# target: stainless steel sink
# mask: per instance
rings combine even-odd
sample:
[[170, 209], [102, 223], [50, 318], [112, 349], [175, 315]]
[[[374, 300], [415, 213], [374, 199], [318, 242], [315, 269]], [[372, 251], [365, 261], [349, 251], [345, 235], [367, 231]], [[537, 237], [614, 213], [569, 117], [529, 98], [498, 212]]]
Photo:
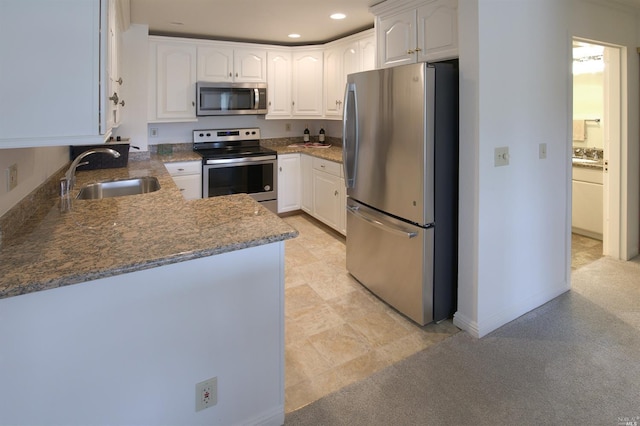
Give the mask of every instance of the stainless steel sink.
[[89, 184], [81, 188], [79, 193], [77, 199], [89, 200], [132, 195], [154, 192], [160, 189], [160, 183], [156, 177], [146, 176], [147, 177], [113, 180]]

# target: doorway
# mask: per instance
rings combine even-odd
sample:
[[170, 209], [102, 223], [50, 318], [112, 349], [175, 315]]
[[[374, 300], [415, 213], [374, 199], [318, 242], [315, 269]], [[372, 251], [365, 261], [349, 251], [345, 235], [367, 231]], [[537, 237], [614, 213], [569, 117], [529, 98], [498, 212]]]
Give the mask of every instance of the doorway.
[[616, 258], [621, 258], [621, 242], [624, 237], [621, 233], [620, 207], [622, 198], [620, 169], [622, 161], [621, 120], [621, 100], [623, 91], [621, 75], [621, 48], [595, 41], [573, 38], [573, 133], [572, 150], [573, 154], [572, 207], [572, 232], [601, 242], [602, 254]]

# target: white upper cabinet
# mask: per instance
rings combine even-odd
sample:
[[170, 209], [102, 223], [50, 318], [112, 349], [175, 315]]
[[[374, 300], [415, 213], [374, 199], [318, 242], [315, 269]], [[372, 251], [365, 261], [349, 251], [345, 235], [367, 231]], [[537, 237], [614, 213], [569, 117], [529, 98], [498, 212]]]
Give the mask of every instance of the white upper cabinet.
[[149, 46], [150, 50], [149, 61], [150, 65], [149, 110], [149, 121], [183, 121], [196, 119], [195, 97], [196, 69], [196, 46], [187, 42], [162, 38], [150, 38]]
[[342, 118], [343, 108], [343, 101], [347, 76], [350, 74], [375, 68], [375, 40], [373, 31], [366, 32], [330, 43], [326, 47], [324, 54], [324, 115], [328, 118]]
[[233, 49], [230, 47], [215, 47], [210, 45], [204, 46], [197, 46], [197, 81], [220, 82], [233, 81], [233, 72], [234, 68], [233, 59]]
[[[47, 0], [1, 0], [0, 5], [0, 55], [2, 59], [0, 89], [0, 148], [21, 148], [26, 147], [102, 143], [110, 134], [113, 120], [108, 120], [108, 97], [109, 31], [100, 31], [109, 28], [109, 2], [97, 0], [67, 0], [63, 2], [54, 2]], [[114, 32], [114, 42], [117, 36]]]
[[267, 53], [267, 78], [267, 83], [268, 111], [267, 118], [290, 117], [291, 113], [292, 100], [291, 96], [292, 82], [292, 67], [291, 62], [292, 58], [291, 53], [288, 49], [286, 50], [269, 50]]
[[322, 83], [323, 73], [323, 53], [322, 49], [294, 51], [292, 55], [293, 72], [292, 103], [292, 111], [293, 115], [303, 117], [321, 117], [323, 114], [323, 87]]
[[207, 42], [197, 46], [197, 81], [220, 82], [267, 82], [267, 55], [266, 50], [262, 49], [236, 48], [229, 44], [212, 42]]
[[389, 0], [371, 8], [376, 17], [376, 35], [379, 67], [390, 67], [410, 63], [450, 59], [458, 57], [457, 0], [433, 0], [429, 1], [411, 0]]

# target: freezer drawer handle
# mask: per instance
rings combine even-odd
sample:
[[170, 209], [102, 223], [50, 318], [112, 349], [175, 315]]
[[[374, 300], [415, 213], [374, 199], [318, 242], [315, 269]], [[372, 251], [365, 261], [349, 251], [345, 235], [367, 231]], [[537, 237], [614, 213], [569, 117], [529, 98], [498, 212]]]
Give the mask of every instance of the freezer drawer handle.
[[348, 205], [347, 208], [349, 212], [375, 226], [386, 231], [396, 234], [400, 236], [406, 237], [410, 239], [418, 236], [418, 232], [412, 232], [408, 231], [388, 222], [383, 222], [383, 221], [373, 217], [366, 213], [360, 210], [360, 206], [352, 206]]

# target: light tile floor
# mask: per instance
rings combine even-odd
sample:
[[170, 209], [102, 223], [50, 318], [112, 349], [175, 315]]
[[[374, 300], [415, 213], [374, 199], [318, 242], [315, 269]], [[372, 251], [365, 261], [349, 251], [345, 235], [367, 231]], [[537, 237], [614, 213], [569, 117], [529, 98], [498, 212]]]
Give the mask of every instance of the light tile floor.
[[284, 217], [284, 220], [299, 231], [300, 236], [285, 243], [285, 412], [291, 412], [347, 385], [367, 377], [373, 373], [430, 346], [434, 345], [459, 331], [450, 320], [421, 327], [405, 318], [373, 295], [347, 273], [345, 263], [345, 238], [306, 214]]
[[571, 269], [575, 270], [592, 262], [602, 257], [603, 255], [603, 248], [602, 241], [594, 239], [573, 233], [572, 236], [572, 258]]

